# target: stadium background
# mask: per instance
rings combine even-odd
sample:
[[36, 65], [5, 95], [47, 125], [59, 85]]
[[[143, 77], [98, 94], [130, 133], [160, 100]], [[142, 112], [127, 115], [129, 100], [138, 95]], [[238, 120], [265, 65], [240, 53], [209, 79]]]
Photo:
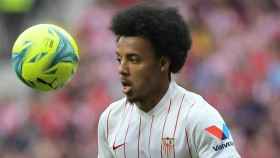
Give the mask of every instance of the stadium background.
[[[113, 36], [108, 29], [110, 19], [117, 10], [137, 2], [137, 0], [59, 0], [55, 1], [41, 0], [0, 0], [0, 158], [92, 158], [97, 157], [97, 125], [99, 115], [109, 103], [121, 97], [120, 85], [116, 71], [114, 51], [115, 44]], [[219, 110], [229, 125], [238, 150], [243, 158], [276, 158], [280, 156], [280, 35], [280, 0], [185, 0], [177, 1], [162, 0], [162, 3], [168, 3], [178, 6], [182, 14], [191, 25], [193, 38], [193, 47], [184, 68], [176, 78], [181, 85], [200, 94]], [[11, 46], [18, 34], [28, 27], [40, 23], [51, 23], [56, 24], [66, 29], [76, 38], [80, 48], [80, 55], [81, 59], [78, 71], [69, 85], [58, 91], [47, 93], [41, 93], [30, 89], [21, 83], [11, 68], [10, 59]], [[15, 2], [11, 7], [7, 2]], [[23, 6], [18, 5], [22, 2]]]

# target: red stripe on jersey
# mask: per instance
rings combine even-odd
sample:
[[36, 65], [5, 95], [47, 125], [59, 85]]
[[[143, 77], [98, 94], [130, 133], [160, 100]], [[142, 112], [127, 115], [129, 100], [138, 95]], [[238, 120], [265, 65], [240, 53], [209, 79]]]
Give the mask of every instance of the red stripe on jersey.
[[[128, 132], [130, 125], [132, 119], [130, 118], [128, 119], [130, 120], [128, 124], [128, 125], [125, 136], [124, 143], [125, 143], [124, 146], [124, 158], [126, 158], [126, 140]], [[134, 106], [133, 105], [130, 111], [131, 114], [132, 111]], [[130, 116], [131, 118], [131, 115]]]
[[[173, 134], [173, 138], [175, 138], [176, 129], [177, 129], [178, 120], [180, 113], [182, 105], [185, 95], [186, 94], [184, 94], [181, 101], [180, 106], [178, 111], [175, 125]], [[173, 143], [173, 152], [174, 158], [175, 158], [175, 146]]]
[[189, 152], [190, 158], [192, 158], [192, 154], [190, 148], [188, 134], [186, 128], [185, 129], [186, 141], [187, 143], [186, 144]]
[[[124, 107], [124, 114], [125, 112], [126, 107], [127, 103], [127, 99], [124, 104], [125, 104]], [[115, 144], [116, 139], [116, 135], [115, 134], [114, 143]], [[123, 123], [124, 119], [124, 117], [122, 120]], [[110, 110], [109, 114], [111, 112]], [[108, 120], [107, 119], [107, 121], [108, 121]]]
[[184, 94], [181, 101], [179, 109], [177, 115], [175, 126], [173, 134], [173, 139], [175, 136], [176, 130], [177, 128], [178, 120], [180, 113], [183, 101], [184, 100], [185, 94]]
[[[171, 98], [170, 101], [168, 111], [166, 116], [165, 119], [162, 132], [161, 139], [162, 140], [164, 132], [165, 126], [169, 112], [170, 112], [171, 102]], [[162, 158], [162, 142], [161, 144], [161, 158]]]
[[[114, 145], [115, 145], [116, 140], [117, 136], [119, 133], [115, 135], [114, 142], [113, 142], [113, 148], [114, 148]], [[128, 115], [129, 115], [129, 117], [131, 117], [131, 114], [130, 114], [133, 111], [133, 108], [134, 106], [131, 106], [131, 110], [130, 110], [130, 113]], [[125, 109], [127, 104], [127, 101], [125, 102], [125, 105], [124, 105], [124, 113], [125, 113]], [[125, 117], [123, 117], [122, 121], [121, 121], [121, 124], [123, 124], [123, 122], [125, 120]], [[116, 157], [116, 150], [113, 149]], [[125, 150], [125, 147], [126, 145], [124, 144], [124, 150]], [[130, 118], [129, 120], [131, 120]], [[126, 139], [126, 138], [125, 139]], [[125, 143], [125, 142], [124, 142]]]
[[107, 122], [106, 129], [107, 127], [106, 133], [106, 138], [108, 143], [109, 130], [109, 119], [111, 111], [111, 108], [110, 110], [107, 117], [106, 124]]
[[138, 158], [139, 158], [140, 152], [140, 143], [141, 129], [141, 115], [140, 118], [139, 128], [138, 141]]
[[150, 158], [151, 158], [151, 153], [150, 149], [151, 137], [152, 130], [153, 124], [154, 116], [153, 114], [150, 128], [149, 142], [149, 152]]
[[[186, 148], [188, 148], [188, 151], [191, 158], [192, 158], [192, 155], [190, 147], [188, 133], [187, 134], [187, 129], [185, 128], [186, 142]], [[190, 113], [191, 110], [195, 104], [195, 102], [193, 103], [192, 104], [189, 110], [186, 118], [188, 119], [188, 117]], [[196, 148], [195, 149], [196, 151]]]

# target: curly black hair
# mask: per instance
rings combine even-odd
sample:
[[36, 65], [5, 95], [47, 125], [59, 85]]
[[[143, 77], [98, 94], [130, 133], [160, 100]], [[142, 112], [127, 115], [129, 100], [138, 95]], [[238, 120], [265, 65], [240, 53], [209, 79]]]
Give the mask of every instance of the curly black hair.
[[165, 56], [169, 58], [171, 62], [170, 67], [170, 71], [173, 73], [177, 73], [182, 67], [186, 61], [187, 55], [192, 43], [189, 29], [183, 18], [175, 7], [167, 7], [151, 5], [143, 4], [138, 4], [117, 13], [112, 19], [111, 25], [111, 29], [114, 34], [118, 36], [139, 36], [149, 40], [152, 44], [154, 48], [155, 52], [158, 57]]

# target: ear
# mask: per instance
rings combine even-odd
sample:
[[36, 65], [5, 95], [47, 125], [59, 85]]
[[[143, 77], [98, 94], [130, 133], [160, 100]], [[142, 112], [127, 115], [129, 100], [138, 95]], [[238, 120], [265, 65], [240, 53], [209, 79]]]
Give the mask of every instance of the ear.
[[160, 56], [160, 68], [161, 72], [168, 71], [169, 71], [170, 65], [170, 59], [166, 57], [162, 56], [161, 58]]

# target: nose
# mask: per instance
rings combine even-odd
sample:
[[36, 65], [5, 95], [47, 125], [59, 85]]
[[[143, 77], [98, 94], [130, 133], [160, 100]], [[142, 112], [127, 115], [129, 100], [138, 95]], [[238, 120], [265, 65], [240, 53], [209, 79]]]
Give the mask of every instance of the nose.
[[121, 76], [127, 76], [129, 74], [129, 70], [127, 62], [125, 60], [121, 60], [118, 66], [118, 71]]

